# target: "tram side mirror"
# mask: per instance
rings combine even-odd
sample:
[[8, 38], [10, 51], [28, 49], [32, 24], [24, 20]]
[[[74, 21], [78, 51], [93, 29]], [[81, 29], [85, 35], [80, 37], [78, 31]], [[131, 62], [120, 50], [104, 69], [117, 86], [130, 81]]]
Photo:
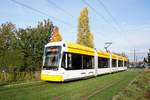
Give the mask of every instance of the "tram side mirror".
[[64, 47], [67, 45], [63, 44], [63, 48]]

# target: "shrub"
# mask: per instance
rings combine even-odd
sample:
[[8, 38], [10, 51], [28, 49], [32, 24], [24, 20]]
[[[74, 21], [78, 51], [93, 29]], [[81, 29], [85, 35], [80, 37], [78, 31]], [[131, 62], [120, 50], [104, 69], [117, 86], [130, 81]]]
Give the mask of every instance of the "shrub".
[[18, 81], [22, 81], [35, 80], [35, 79], [37, 80], [39, 79], [36, 79], [40, 77], [36, 75], [40, 75], [40, 72], [9, 72], [5, 73], [1, 72], [0, 75], [0, 82], [1, 84], [5, 83], [9, 83]]

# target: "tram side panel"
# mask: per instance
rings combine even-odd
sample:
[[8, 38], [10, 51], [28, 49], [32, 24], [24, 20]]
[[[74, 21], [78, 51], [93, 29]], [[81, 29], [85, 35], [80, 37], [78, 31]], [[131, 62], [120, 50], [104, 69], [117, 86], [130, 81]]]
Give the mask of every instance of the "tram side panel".
[[63, 76], [64, 76], [64, 80], [68, 80], [77, 79], [83, 78], [91, 76], [94, 76], [95, 75], [94, 62], [94, 58], [95, 57], [86, 55], [78, 54], [65, 52], [63, 56], [64, 56], [62, 60], [62, 64], [61, 67], [65, 69]]
[[83, 70], [67, 70], [65, 71], [63, 77], [64, 75], [64, 80], [66, 81], [71, 80], [80, 79], [89, 77], [93, 77], [95, 74], [95, 70], [93, 69], [87, 69]]

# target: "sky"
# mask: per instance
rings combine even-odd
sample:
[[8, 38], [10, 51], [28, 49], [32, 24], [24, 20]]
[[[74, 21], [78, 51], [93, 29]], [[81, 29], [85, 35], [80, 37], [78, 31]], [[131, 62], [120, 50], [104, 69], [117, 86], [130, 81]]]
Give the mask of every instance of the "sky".
[[[104, 50], [104, 44], [107, 42], [112, 42], [112, 44], [109, 48], [110, 51], [119, 53], [124, 52], [128, 55], [130, 60], [133, 61], [133, 52], [135, 48], [135, 50], [138, 61], [142, 60], [147, 54], [149, 48], [150, 50], [150, 12], [149, 14], [150, 8], [150, 0], [1, 0], [0, 7], [0, 24], [4, 23], [8, 21], [16, 24], [17, 28], [25, 28], [29, 26], [34, 27], [37, 25], [38, 21], [42, 21], [45, 19], [50, 19], [53, 23], [55, 25], [59, 27], [62, 36], [64, 41], [71, 41], [76, 42], [78, 19], [81, 10], [85, 7], [87, 7], [89, 12], [89, 20], [90, 30], [94, 36], [94, 42], [96, 50]], [[17, 3], [19, 3], [27, 6], [25, 7]]]

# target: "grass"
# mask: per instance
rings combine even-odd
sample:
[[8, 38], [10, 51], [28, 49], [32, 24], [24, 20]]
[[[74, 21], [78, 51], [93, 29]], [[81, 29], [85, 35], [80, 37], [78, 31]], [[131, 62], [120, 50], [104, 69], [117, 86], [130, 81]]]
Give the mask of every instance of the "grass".
[[150, 100], [150, 69], [149, 71], [145, 71], [144, 73], [144, 71], [136, 78], [123, 90], [115, 96], [114, 95], [113, 100]]
[[85, 80], [76, 81], [64, 83], [56, 83], [40, 82], [29, 84], [17, 85], [9, 87], [0, 87], [0, 100], [48, 100], [52, 99], [65, 100], [71, 99], [72, 100], [84, 99], [103, 100], [109, 100], [120, 91], [124, 89], [139, 73], [141, 71], [137, 71], [133, 70], [131, 71], [127, 71], [116, 73], [105, 75], [89, 79]]

